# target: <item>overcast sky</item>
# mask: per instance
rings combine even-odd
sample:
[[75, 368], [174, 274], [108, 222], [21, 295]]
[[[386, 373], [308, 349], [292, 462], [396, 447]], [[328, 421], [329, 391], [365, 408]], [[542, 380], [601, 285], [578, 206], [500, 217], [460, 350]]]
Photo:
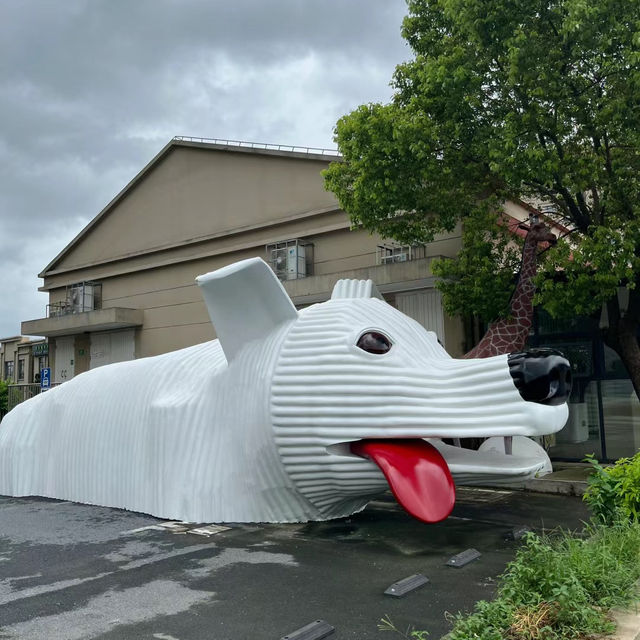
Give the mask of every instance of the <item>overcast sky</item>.
[[48, 296], [38, 292], [38, 274], [173, 136], [180, 135], [333, 148], [332, 131], [337, 118], [365, 102], [390, 100], [389, 80], [396, 65], [411, 55], [400, 35], [401, 22], [407, 8], [403, 0], [0, 0], [0, 337], [20, 334], [20, 321], [44, 316]]

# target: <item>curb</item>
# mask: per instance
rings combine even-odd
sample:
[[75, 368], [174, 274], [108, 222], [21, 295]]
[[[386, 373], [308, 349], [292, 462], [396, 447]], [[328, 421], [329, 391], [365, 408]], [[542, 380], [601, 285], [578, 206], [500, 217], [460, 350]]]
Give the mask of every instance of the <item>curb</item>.
[[524, 489], [529, 491], [541, 493], [557, 494], [582, 497], [586, 491], [588, 486], [586, 482], [580, 481], [553, 479], [536, 478], [528, 481], [524, 484]]
[[640, 612], [637, 602], [635, 608], [632, 610], [620, 611], [622, 610], [615, 610], [611, 611], [613, 619], [617, 626], [617, 628], [613, 635], [602, 636], [603, 639], [614, 640], [635, 640], [640, 638]]
[[[538, 493], [553, 494], [582, 497], [586, 491], [588, 486], [586, 482], [578, 481], [553, 479], [536, 478], [522, 482], [504, 483], [494, 484], [486, 483], [482, 485], [477, 485], [489, 489], [500, 490], [498, 489], [517, 490], [523, 490]], [[470, 487], [474, 488], [476, 485]]]

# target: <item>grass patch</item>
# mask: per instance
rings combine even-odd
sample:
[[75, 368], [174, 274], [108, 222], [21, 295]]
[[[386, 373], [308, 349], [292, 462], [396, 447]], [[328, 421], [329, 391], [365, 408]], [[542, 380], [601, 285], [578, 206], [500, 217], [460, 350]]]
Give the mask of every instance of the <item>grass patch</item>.
[[615, 630], [608, 613], [611, 608], [628, 605], [638, 596], [636, 584], [640, 576], [640, 525], [637, 521], [619, 520], [610, 525], [594, 524], [589, 526], [579, 535], [563, 532], [541, 535], [529, 533], [513, 561], [508, 564], [499, 581], [497, 595], [493, 601], [479, 601], [470, 615], [459, 614], [452, 617], [453, 628], [448, 637], [452, 640], [576, 640]]
[[637, 596], [636, 583], [640, 577], [640, 527], [636, 522], [620, 521], [609, 526], [591, 525], [579, 536], [565, 532], [541, 536], [531, 533], [527, 535], [525, 542], [500, 579], [497, 597], [493, 602], [479, 602], [471, 616], [457, 616], [450, 640], [480, 639], [485, 640], [573, 640], [615, 630], [607, 614], [611, 608], [630, 604]]

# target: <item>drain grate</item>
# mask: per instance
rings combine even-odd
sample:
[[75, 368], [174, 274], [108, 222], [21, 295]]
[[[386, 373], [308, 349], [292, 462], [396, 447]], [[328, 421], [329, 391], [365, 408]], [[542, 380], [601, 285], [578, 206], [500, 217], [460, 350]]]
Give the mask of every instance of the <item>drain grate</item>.
[[429, 579], [425, 576], [421, 574], [415, 574], [394, 583], [385, 590], [384, 594], [396, 597], [401, 597], [414, 590], [428, 583]]

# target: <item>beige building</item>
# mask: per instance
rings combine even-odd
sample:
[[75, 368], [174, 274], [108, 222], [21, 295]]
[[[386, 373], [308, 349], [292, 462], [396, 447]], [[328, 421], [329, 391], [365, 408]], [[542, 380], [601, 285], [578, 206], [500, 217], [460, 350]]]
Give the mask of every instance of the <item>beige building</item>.
[[455, 255], [460, 245], [459, 233], [442, 237], [427, 246], [402, 247], [360, 229], [352, 229], [345, 213], [340, 209], [334, 196], [324, 189], [321, 171], [340, 157], [326, 150], [305, 150], [179, 138], [171, 141], [39, 274], [50, 297], [46, 317], [22, 322], [22, 334], [48, 336], [53, 382], [62, 382], [81, 372], [111, 362], [154, 355], [212, 339], [215, 335], [194, 277], [247, 257], [260, 256], [272, 265], [298, 307], [328, 299], [335, 280], [345, 277], [373, 280], [390, 303], [436, 332], [451, 354], [458, 355], [464, 351], [461, 323], [445, 317], [430, 267], [433, 257]]
[[9, 380], [15, 384], [32, 384], [38, 382], [41, 369], [48, 366], [48, 353], [49, 345], [45, 339], [31, 340], [22, 336], [14, 336], [0, 339], [0, 379]]
[[16, 378], [17, 368], [17, 358], [18, 346], [23, 342], [29, 340], [21, 336], [13, 336], [0, 339], [0, 377], [4, 380], [10, 380], [14, 382]]

